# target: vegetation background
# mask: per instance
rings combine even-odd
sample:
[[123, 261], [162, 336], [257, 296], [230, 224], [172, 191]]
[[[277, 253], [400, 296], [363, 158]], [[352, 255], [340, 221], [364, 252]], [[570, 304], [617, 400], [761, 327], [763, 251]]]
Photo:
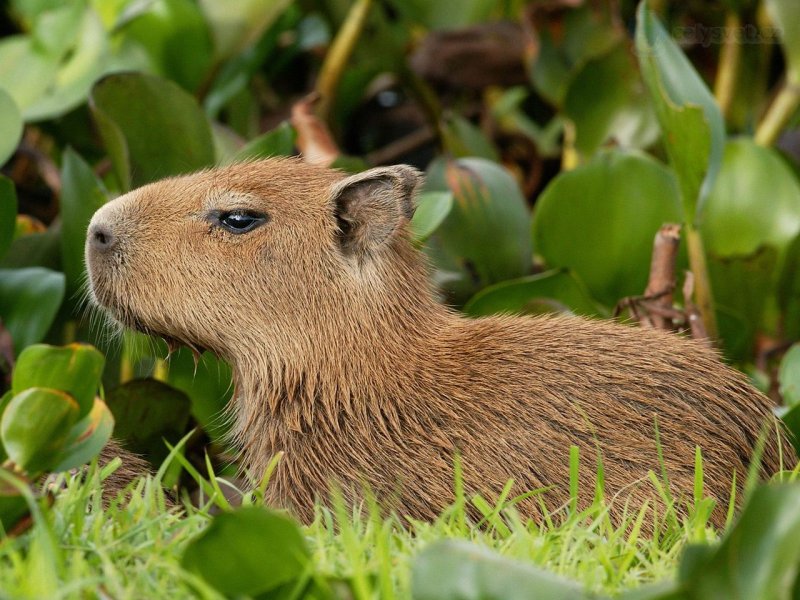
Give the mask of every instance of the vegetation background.
[[[700, 454], [690, 517], [678, 518], [666, 488], [655, 533], [641, 533], [642, 512], [619, 528], [607, 520], [600, 466], [594, 503], [586, 512], [567, 507], [543, 525], [519, 521], [509, 497], [494, 506], [457, 492], [457, 502], [435, 524], [404, 524], [369, 507], [353, 512], [321, 508], [317, 522], [306, 529], [259, 505], [269, 474], [256, 483], [222, 479], [233, 472], [221, 411], [231, 391], [229, 368], [211, 355], [179, 350], [168, 359], [164, 342], [114, 329], [87, 305], [83, 251], [87, 221], [101, 204], [137, 186], [171, 175], [265, 156], [302, 154], [304, 159], [355, 172], [377, 164], [410, 163], [427, 172], [412, 228], [447, 302], [473, 317], [498, 312], [564, 312], [599, 318], [618, 317], [707, 339], [781, 405], [779, 412], [790, 431], [800, 432], [800, 9], [797, 0], [717, 0], [706, 2], [596, 0], [9, 0], [0, 11], [0, 437], [0, 597], [199, 595], [203, 596], [487, 598], [574, 598], [624, 593], [636, 598], [800, 598], [800, 490], [785, 473], [781, 484], [748, 487], [748, 509], [723, 533], [708, 528]], [[92, 460], [112, 431], [126, 446], [148, 457], [159, 474], [141, 480], [128, 501], [99, 503], [102, 478], [117, 465], [50, 477], [46, 490], [37, 483], [45, 473], [63, 473]], [[161, 485], [182, 491], [185, 510], [167, 510]], [[665, 223], [666, 252], [651, 262], [656, 235]], [[466, 501], [480, 507], [485, 521], [471, 524], [463, 512]], [[234, 511], [226, 498], [233, 494], [247, 506]]]

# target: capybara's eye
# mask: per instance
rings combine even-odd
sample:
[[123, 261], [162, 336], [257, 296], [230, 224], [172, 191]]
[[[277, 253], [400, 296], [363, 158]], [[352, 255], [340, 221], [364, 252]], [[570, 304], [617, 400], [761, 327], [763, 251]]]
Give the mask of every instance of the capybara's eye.
[[231, 212], [221, 212], [214, 216], [219, 226], [234, 234], [241, 234], [249, 232], [267, 221], [266, 215], [248, 211], [233, 211]]

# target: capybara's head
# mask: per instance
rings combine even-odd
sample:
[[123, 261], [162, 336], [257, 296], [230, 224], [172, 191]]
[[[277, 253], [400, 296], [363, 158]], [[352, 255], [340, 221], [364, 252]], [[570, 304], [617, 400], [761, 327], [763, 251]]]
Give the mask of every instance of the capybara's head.
[[366, 297], [383, 292], [387, 281], [398, 276], [392, 265], [407, 246], [405, 225], [414, 211], [413, 196], [420, 177], [416, 169], [404, 166], [377, 168], [348, 177], [339, 172], [290, 159], [270, 159], [158, 181], [135, 190], [105, 205], [94, 215], [87, 234], [86, 257], [93, 299], [121, 324], [197, 348], [208, 348], [230, 358], [239, 347], [253, 347], [253, 342], [279, 347], [284, 356], [320, 340], [318, 328], [338, 313], [354, 310]]

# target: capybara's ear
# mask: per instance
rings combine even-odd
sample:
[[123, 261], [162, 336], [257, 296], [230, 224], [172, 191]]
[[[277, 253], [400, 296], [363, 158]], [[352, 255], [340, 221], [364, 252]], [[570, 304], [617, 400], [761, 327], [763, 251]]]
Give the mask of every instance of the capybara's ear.
[[343, 252], [349, 255], [362, 256], [375, 250], [388, 240], [404, 221], [410, 220], [415, 210], [414, 192], [421, 180], [421, 173], [412, 167], [404, 165], [386, 167], [378, 167], [346, 178], [333, 185], [331, 189], [330, 200], [339, 229], [338, 236]]

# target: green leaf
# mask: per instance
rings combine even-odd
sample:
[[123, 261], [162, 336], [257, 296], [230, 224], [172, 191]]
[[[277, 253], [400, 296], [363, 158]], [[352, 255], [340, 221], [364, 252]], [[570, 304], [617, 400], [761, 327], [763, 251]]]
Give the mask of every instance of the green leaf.
[[[27, 485], [27, 483], [12, 472], [0, 465], [0, 542], [3, 538], [3, 533], [9, 532], [21, 519], [27, 515], [29, 511], [26, 499], [20, 491], [19, 487]], [[18, 481], [18, 486], [12, 485], [8, 479], [14, 479]]]
[[254, 595], [270, 591], [301, 576], [309, 559], [309, 553], [298, 525], [286, 516], [257, 507], [246, 507], [230, 513], [224, 513], [216, 516], [206, 530], [187, 546], [182, 562], [184, 568], [200, 576], [220, 592], [229, 596]]
[[170, 356], [167, 382], [173, 387], [185, 393], [191, 400], [191, 413], [211, 439], [217, 441], [224, 440], [230, 427], [229, 420], [220, 417], [231, 398], [233, 389], [231, 368], [227, 363], [208, 352], [204, 353], [196, 364], [193, 354], [187, 349], [183, 348]]
[[28, 473], [32, 475], [48, 470], [58, 461], [59, 454], [67, 442], [69, 431], [78, 418], [79, 408], [77, 403], [68, 393], [58, 390], [37, 387], [28, 389], [15, 395], [3, 413], [0, 423], [0, 436], [10, 459]]
[[800, 232], [800, 184], [792, 171], [774, 150], [756, 145], [750, 138], [741, 138], [727, 142], [720, 171], [706, 203], [700, 227], [707, 253], [719, 257], [749, 256], [766, 244], [773, 247], [783, 255], [790, 243]]
[[61, 59], [57, 70], [46, 88], [35, 100], [24, 107], [23, 112], [26, 121], [40, 121], [63, 115], [78, 106], [84, 103], [94, 82], [100, 77], [111, 70], [123, 68], [126, 64], [115, 64], [112, 57], [107, 33], [95, 11], [87, 8], [78, 23], [74, 40], [57, 55]]
[[[23, 122], [21, 114], [14, 100], [4, 89], [0, 88], [0, 166], [6, 163], [9, 158], [13, 155], [21, 138], [23, 130]], [[0, 254], [2, 254], [2, 248], [0, 248]], [[5, 202], [1, 198], [0, 202]]]
[[426, 192], [419, 195], [417, 199], [417, 207], [411, 220], [410, 225], [413, 239], [418, 243], [423, 242], [432, 235], [445, 219], [451, 210], [453, 205], [453, 194], [450, 192]]
[[215, 52], [218, 62], [240, 53], [255, 44], [268, 28], [277, 20], [293, 0], [241, 0], [235, 3], [219, 2], [215, 0], [200, 0], [199, 4], [210, 26], [215, 44]]
[[153, 76], [135, 73], [109, 75], [95, 85], [90, 96], [90, 107], [123, 189], [127, 190], [169, 176], [190, 172], [214, 164], [214, 147], [209, 123], [194, 98], [174, 83]]
[[800, 344], [794, 344], [783, 357], [780, 364], [778, 375], [778, 379], [780, 386], [780, 391], [784, 404], [792, 407], [800, 405]]
[[189, 420], [191, 403], [186, 394], [162, 382], [151, 379], [135, 379], [107, 393], [106, 401], [116, 423], [115, 438], [125, 441], [126, 447], [135, 452], [150, 457], [154, 463], [164, 459], [168, 453], [164, 439], [173, 444], [177, 443], [186, 432]]
[[435, 238], [442, 253], [449, 257], [461, 272], [464, 288], [459, 293], [469, 297], [478, 289], [487, 285], [526, 274], [530, 268], [532, 253], [529, 232], [530, 217], [526, 202], [516, 182], [508, 171], [496, 164], [480, 158], [467, 158], [455, 160], [438, 161], [431, 165], [426, 190], [431, 191], [448, 189], [453, 193], [454, 205], [438, 229]]
[[66, 471], [84, 465], [98, 455], [109, 440], [114, 429], [114, 418], [106, 404], [98, 398], [95, 398], [93, 406], [90, 412], [70, 429], [65, 446], [60, 453], [58, 463], [51, 469], [55, 471]]
[[[769, 308], [773, 296], [778, 265], [778, 254], [775, 248], [770, 246], [763, 246], [752, 255], [739, 257], [721, 258], [710, 257], [708, 264], [710, 282], [715, 295], [715, 310], [720, 318], [719, 333], [726, 356], [735, 360], [746, 360], [751, 356], [757, 332], [761, 330], [765, 322], [765, 315]], [[737, 318], [727, 320], [721, 312], [725, 312]]]
[[768, 485], [756, 489], [733, 529], [729, 531], [716, 551], [706, 558], [703, 564], [692, 569], [692, 575], [684, 584], [694, 598], [713, 599], [747, 598], [774, 599], [790, 597], [800, 560], [800, 484], [785, 485]]
[[175, 82], [190, 91], [197, 89], [210, 69], [213, 56], [213, 49], [209, 29], [202, 13], [196, 3], [189, 0], [159, 0], [151, 3], [123, 24], [120, 30], [143, 46], [146, 50], [156, 73]]
[[765, 4], [768, 12], [779, 33], [786, 58], [789, 84], [800, 85], [800, 4], [795, 0], [766, 0]]
[[784, 411], [779, 415], [789, 433], [789, 439], [793, 446], [796, 453], [800, 455], [800, 404]]
[[62, 189], [60, 200], [62, 225], [61, 246], [61, 260], [67, 284], [67, 290], [73, 293], [85, 284], [85, 263], [84, 259], [86, 232], [92, 216], [106, 201], [107, 195], [104, 186], [96, 177], [90, 166], [75, 152], [70, 147], [63, 154], [61, 175]]
[[105, 358], [98, 350], [87, 344], [74, 343], [61, 347], [39, 344], [27, 347], [19, 356], [13, 375], [12, 389], [16, 395], [31, 387], [49, 388], [66, 392], [76, 402], [79, 409], [78, 418], [82, 418], [89, 414], [94, 404], [94, 400], [104, 368]]
[[[625, 39], [619, 28], [610, 22], [607, 13], [594, 10], [590, 5], [585, 5], [567, 10], [562, 19], [555, 18], [536, 32], [538, 52], [531, 63], [531, 79], [534, 87], [539, 94], [556, 107], [561, 107], [564, 103], [570, 84], [588, 62], [607, 54], [616, 46]], [[603, 85], [604, 88], [615, 83], [606, 81]], [[599, 91], [594, 89], [593, 97]]]
[[60, 222], [56, 222], [43, 232], [37, 231], [30, 233], [25, 230], [26, 224], [22, 214], [17, 217], [17, 228], [15, 228], [15, 237], [11, 240], [11, 244], [0, 262], [0, 268], [20, 269], [34, 267], [42, 267], [57, 271], [61, 270], [60, 249]]
[[783, 265], [778, 282], [777, 292], [778, 304], [781, 310], [783, 323], [783, 331], [786, 338], [791, 339], [800, 338], [800, 234], [789, 245], [785, 255]]
[[[4, 411], [14, 396], [13, 391], [9, 389], [7, 392], [0, 397], [0, 419]], [[2, 444], [0, 442], [0, 464], [5, 461], [8, 457]]]
[[31, 37], [22, 35], [13, 35], [0, 41], [0, 86], [13, 100], [26, 119], [26, 110], [38, 100], [46, 91], [54, 79], [58, 69], [58, 57], [47, 53], [42, 49], [38, 49]]
[[599, 316], [604, 314], [588, 293], [585, 287], [570, 273], [558, 270], [552, 270], [539, 274], [502, 282], [486, 288], [477, 293], [463, 308], [464, 313], [473, 316], [483, 316], [502, 313], [521, 314], [537, 314], [570, 312], [587, 316]]
[[0, 315], [14, 342], [15, 353], [19, 354], [25, 347], [42, 340], [52, 324], [63, 299], [65, 291], [65, 279], [64, 274], [37, 267], [22, 269], [0, 270]]
[[572, 120], [576, 128], [575, 148], [585, 156], [589, 156], [611, 136], [617, 133], [617, 126], [623, 112], [633, 102], [638, 84], [638, 76], [626, 43], [619, 43], [611, 48], [607, 53], [587, 61], [572, 79], [567, 89], [564, 101], [564, 114]]
[[557, 176], [540, 196], [534, 212], [533, 227], [534, 246], [548, 267], [570, 269], [585, 283], [591, 295], [607, 306], [614, 306], [621, 298], [642, 294], [647, 282], [654, 237], [659, 228], [666, 223], [682, 221], [679, 193], [673, 174], [661, 164], [646, 155], [633, 151], [610, 151], [599, 154], [587, 164]]
[[646, 1], [641, 1], [637, 13], [636, 48], [642, 75], [653, 99], [663, 134], [663, 139], [670, 162], [678, 177], [687, 221], [692, 224], [702, 215], [705, 201], [711, 190], [721, 163], [725, 138], [724, 120], [712, 94], [686, 57], [649, 8]]
[[495, 162], [499, 162], [500, 158], [497, 150], [489, 138], [484, 134], [482, 130], [465, 118], [457, 114], [449, 114], [442, 124], [442, 139], [445, 151], [456, 158], [471, 157], [483, 158]]
[[581, 585], [530, 565], [505, 558], [477, 545], [459, 540], [445, 540], [431, 543], [415, 559], [412, 569], [412, 597], [417, 600], [528, 600], [534, 597], [538, 600], [554, 600], [596, 598], [601, 597], [584, 591]]
[[15, 231], [17, 210], [17, 201], [15, 187], [12, 181], [6, 177], [0, 174], [0, 258], [4, 255], [10, 246]]
[[292, 156], [295, 152], [296, 132], [289, 121], [285, 121], [270, 131], [253, 139], [237, 152], [231, 162], [238, 162], [263, 158], [267, 158], [273, 156]]

